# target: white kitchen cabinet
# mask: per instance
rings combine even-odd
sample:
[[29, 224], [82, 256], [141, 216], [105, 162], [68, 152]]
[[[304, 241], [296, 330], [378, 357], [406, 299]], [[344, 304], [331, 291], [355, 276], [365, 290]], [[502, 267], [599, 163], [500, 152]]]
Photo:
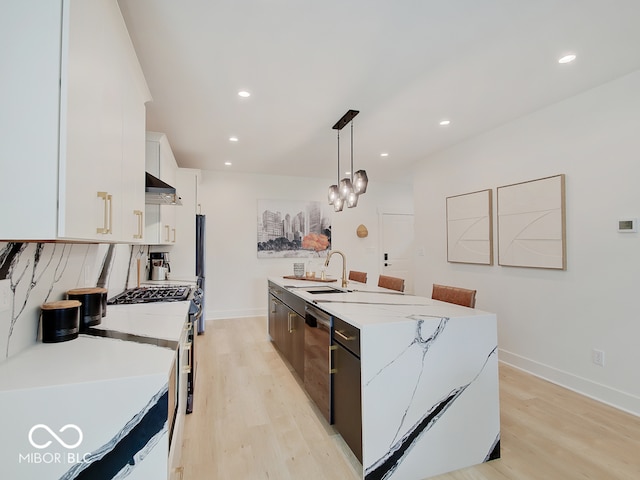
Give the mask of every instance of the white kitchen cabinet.
[[[178, 166], [166, 135], [158, 132], [146, 132], [146, 171], [166, 183], [174, 187], [176, 185]], [[176, 243], [179, 234], [176, 222], [176, 209], [182, 207], [174, 205], [146, 205], [145, 243], [151, 245], [172, 245]]]
[[0, 238], [8, 240], [73, 240], [134, 243], [143, 241], [145, 103], [150, 96], [116, 0], [100, 0], [89, 2], [78, 0], [41, 0], [29, 2], [13, 0], [0, 18], [0, 58], [3, 64], [3, 87], [0, 91], [0, 126], [5, 134], [0, 145], [0, 178], [8, 200], [0, 204]]
[[[182, 205], [175, 207], [176, 214], [176, 231], [179, 232], [176, 243], [171, 247], [170, 252], [171, 267], [170, 278], [178, 279], [180, 278], [187, 279], [194, 276], [196, 271], [195, 263], [196, 257], [196, 216], [198, 212], [197, 199], [198, 182], [200, 177], [200, 169], [178, 168], [175, 187], [181, 199]], [[164, 250], [164, 247], [158, 247], [159, 250]]]

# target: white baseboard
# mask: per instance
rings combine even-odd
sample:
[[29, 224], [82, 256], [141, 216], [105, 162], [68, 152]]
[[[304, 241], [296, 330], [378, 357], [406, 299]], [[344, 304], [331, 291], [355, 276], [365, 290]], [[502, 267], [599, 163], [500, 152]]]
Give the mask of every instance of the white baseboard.
[[630, 394], [575, 375], [540, 363], [505, 350], [499, 349], [499, 360], [514, 367], [580, 394], [628, 413], [640, 417], [640, 398]]

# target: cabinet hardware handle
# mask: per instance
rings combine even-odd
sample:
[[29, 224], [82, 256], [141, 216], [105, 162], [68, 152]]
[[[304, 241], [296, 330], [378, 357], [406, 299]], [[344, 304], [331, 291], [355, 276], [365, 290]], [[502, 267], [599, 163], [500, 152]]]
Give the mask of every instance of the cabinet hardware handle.
[[279, 302], [275, 301], [277, 300], [272, 300], [272, 308], [271, 313], [276, 313], [277, 305], [279, 305]]
[[170, 241], [170, 227], [169, 225], [165, 225], [166, 233], [165, 241], [168, 242]]
[[288, 327], [289, 333], [293, 333], [295, 330], [293, 327], [293, 325], [292, 318], [296, 315], [294, 314], [289, 312], [288, 315]]
[[338, 330], [334, 330], [335, 334], [336, 334], [344, 340], [347, 341], [351, 341], [355, 339], [355, 337], [349, 337], [345, 335], [345, 334]]
[[143, 212], [139, 210], [134, 210], [134, 214], [137, 218], [137, 234], [134, 234], [133, 237], [135, 239], [142, 239], [143, 237]]
[[107, 203], [108, 193], [99, 191], [97, 193], [97, 197], [102, 198], [104, 203], [104, 207], [103, 226], [96, 229], [96, 232], [100, 234], [105, 234], [109, 233], [108, 222], [108, 201]]
[[186, 365], [183, 368], [183, 373], [190, 373], [192, 368], [191, 361], [191, 357], [190, 353], [192, 346], [192, 342], [186, 342], [184, 346], [184, 350], [189, 353], [187, 357], [188, 360]]
[[172, 242], [175, 243], [176, 241], [176, 228], [172, 228], [173, 234], [173, 238]]
[[333, 357], [332, 352], [338, 349], [336, 345], [332, 345], [330, 346], [329, 347], [329, 359], [328, 357], [329, 363], [329, 374], [335, 374], [337, 371], [337, 369], [333, 368], [332, 355]]
[[112, 234], [113, 232], [113, 203], [112, 201], [113, 197], [110, 193], [107, 197], [107, 201], [109, 205], [109, 225], [108, 232], [106, 233]]

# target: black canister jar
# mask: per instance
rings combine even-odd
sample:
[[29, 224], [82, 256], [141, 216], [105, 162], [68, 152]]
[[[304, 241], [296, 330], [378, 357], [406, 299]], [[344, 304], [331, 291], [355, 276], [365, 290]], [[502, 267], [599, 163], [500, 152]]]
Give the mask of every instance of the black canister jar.
[[53, 343], [62, 342], [74, 339], [78, 337], [81, 302], [76, 300], [62, 300], [41, 305], [41, 334], [43, 343]]
[[86, 331], [89, 327], [97, 325], [101, 323], [102, 315], [102, 306], [103, 288], [79, 288], [77, 289], [69, 290], [67, 294], [68, 300], [76, 300], [80, 301], [82, 305], [80, 311], [80, 332]]

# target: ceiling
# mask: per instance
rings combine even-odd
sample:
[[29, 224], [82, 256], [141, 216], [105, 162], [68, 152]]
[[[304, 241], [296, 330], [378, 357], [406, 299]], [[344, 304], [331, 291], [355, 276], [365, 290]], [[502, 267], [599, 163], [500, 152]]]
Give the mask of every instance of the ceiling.
[[[640, 2], [636, 0], [327, 0], [319, 1], [287, 0], [118, 0], [153, 98], [147, 105], [147, 129], [166, 133], [180, 167], [335, 179], [337, 175], [337, 131], [331, 128], [349, 108], [361, 111], [354, 120], [353, 139], [347, 126], [340, 133], [341, 173], [349, 168], [352, 139], [354, 169], [366, 169], [370, 180], [406, 181], [412, 165], [433, 153], [512, 120], [640, 68]], [[578, 56], [574, 62], [562, 65], [556, 61], [570, 51]], [[250, 98], [238, 97], [239, 90], [250, 91]], [[448, 118], [452, 123], [444, 128], [438, 123]]]

